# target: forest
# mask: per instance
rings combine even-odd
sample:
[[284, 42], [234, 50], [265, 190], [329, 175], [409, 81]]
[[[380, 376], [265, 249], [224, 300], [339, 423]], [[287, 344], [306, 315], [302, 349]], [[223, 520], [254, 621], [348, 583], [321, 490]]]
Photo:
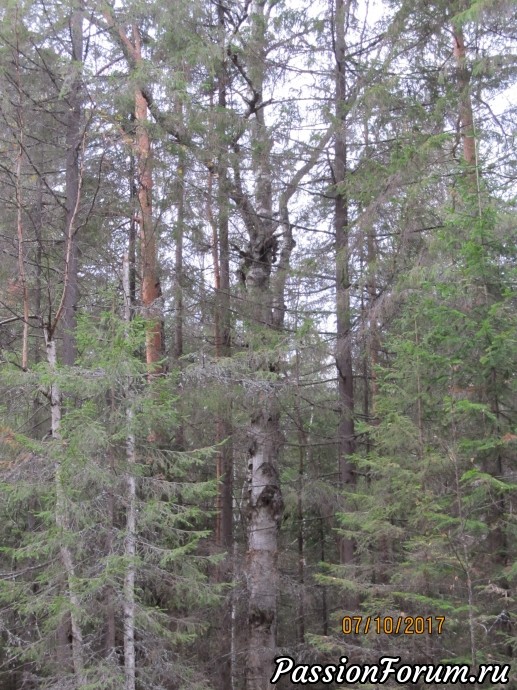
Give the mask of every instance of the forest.
[[[509, 676], [437, 683], [391, 677], [381, 687], [421, 690], [430, 686], [516, 690], [517, 684], [517, 462], [517, 4], [512, 0], [25, 0], [0, 1], [0, 690], [251, 690], [342, 687], [343, 681], [274, 674], [278, 657], [309, 666], [378, 664], [382, 657], [401, 657], [402, 663], [508, 667]], [[378, 683], [354, 679], [345, 686], [378, 690]]]

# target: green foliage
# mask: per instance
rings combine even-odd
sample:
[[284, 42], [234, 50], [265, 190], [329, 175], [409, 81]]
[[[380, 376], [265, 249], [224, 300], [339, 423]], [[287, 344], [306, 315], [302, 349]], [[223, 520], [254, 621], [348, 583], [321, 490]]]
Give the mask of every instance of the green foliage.
[[[506, 660], [505, 636], [495, 622], [511, 596], [508, 576], [515, 553], [515, 523], [509, 511], [517, 488], [511, 471], [512, 459], [503, 439], [513, 437], [516, 408], [513, 369], [517, 356], [514, 337], [517, 321], [510, 305], [516, 301], [512, 258], [498, 238], [498, 218], [495, 203], [467, 225], [465, 208], [449, 213], [448, 222], [432, 245], [432, 264], [422, 272], [405, 301], [386, 345], [391, 354], [386, 364], [378, 368], [379, 394], [376, 400], [377, 423], [357, 427], [371, 438], [375, 450], [357, 457], [356, 465], [361, 478], [352, 494], [347, 496], [349, 511], [341, 517], [341, 533], [356, 540], [361, 573], [368, 566], [373, 582], [383, 582], [383, 589], [364, 583], [361, 607], [363, 612], [381, 611], [384, 616], [394, 605], [409, 615], [445, 615], [448, 623], [444, 644], [451, 634], [456, 635], [455, 650], [476, 647], [478, 658]], [[478, 633], [479, 627], [497, 626], [497, 644]], [[504, 606], [486, 593], [491, 586], [497, 586], [507, 602]], [[350, 579], [337, 573], [339, 588], [354, 589]], [[454, 261], [448, 258], [454, 246]]]
[[[131, 471], [137, 479], [137, 555], [135, 561], [138, 597], [136, 633], [141, 654], [151, 645], [170, 669], [177, 664], [178, 647], [190, 643], [206, 627], [204, 610], [217, 601], [217, 591], [207, 578], [211, 558], [200, 555], [199, 546], [209, 534], [204, 507], [214, 496], [216, 482], [199, 480], [195, 475], [213, 454], [210, 448], [197, 453], [164, 452], [148, 442], [149, 419], [168, 426], [171, 433], [178, 422], [172, 378], [149, 386], [141, 360], [133, 354], [145, 338], [145, 323], [136, 318], [129, 327], [108, 313], [95, 320], [84, 316], [79, 320], [78, 335], [82, 355], [77, 367], [59, 369], [55, 374], [42, 364], [31, 376], [12, 369], [3, 369], [1, 387], [16, 383], [20, 396], [30, 399], [34, 389], [44, 390], [52, 383], [58, 382], [65, 397], [60, 439], [35, 440], [18, 433], [4, 435], [2, 445], [12, 459], [3, 473], [1, 515], [10, 535], [0, 554], [2, 569], [11, 575], [0, 581], [0, 596], [12, 635], [4, 653], [37, 665], [48, 682], [62, 674], [55, 661], [59, 651], [56, 635], [72, 608], [64, 580], [60, 552], [66, 544], [76, 565], [73, 584], [81, 605], [76, 613], [92, 653], [86, 670], [90, 687], [115, 687], [120, 674], [114, 659], [103, 658], [101, 642], [110, 616], [119, 629], [123, 620], [123, 581], [129, 562], [124, 554], [126, 493], [124, 477]], [[126, 409], [130, 403], [135, 413], [131, 429], [136, 436], [137, 465], [127, 466], [125, 446], [128, 432]], [[63, 531], [56, 523], [56, 466], [66, 501], [67, 531]], [[155, 671], [152, 654], [138, 666], [140, 677], [151, 682]], [[21, 398], [7, 405], [5, 421], [15, 418]], [[133, 390], [131, 403], [127, 399], [128, 382]]]

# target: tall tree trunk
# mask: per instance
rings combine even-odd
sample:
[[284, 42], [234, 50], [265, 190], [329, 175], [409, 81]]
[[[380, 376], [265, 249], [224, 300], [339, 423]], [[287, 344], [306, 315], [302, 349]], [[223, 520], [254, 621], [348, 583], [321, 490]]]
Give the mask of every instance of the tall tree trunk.
[[23, 325], [21, 367], [26, 371], [28, 364], [28, 339], [29, 317], [29, 299], [25, 268], [24, 243], [23, 212], [22, 178], [21, 177], [23, 153], [23, 120], [20, 106], [18, 117], [19, 130], [18, 128], [19, 144], [16, 162], [15, 182], [15, 186], [17, 214], [18, 259], [18, 264], [19, 280], [21, 285], [23, 304]]
[[67, 99], [68, 108], [66, 138], [66, 182], [65, 193], [66, 203], [65, 244], [68, 248], [66, 259], [67, 264], [66, 273], [68, 282], [64, 300], [62, 321], [63, 331], [63, 364], [74, 365], [77, 356], [76, 337], [76, 312], [78, 296], [78, 249], [76, 231], [77, 208], [80, 191], [80, 161], [82, 141], [82, 73], [83, 51], [83, 27], [84, 9], [82, 0], [78, 0], [72, 10], [70, 21], [70, 28], [72, 52], [71, 59], [71, 71], [73, 76]]
[[[148, 321], [146, 341], [146, 358], [149, 374], [152, 378], [163, 371], [162, 363], [164, 351], [161, 299], [162, 295], [158, 271], [156, 232], [153, 222], [152, 206], [153, 168], [151, 144], [148, 128], [148, 105], [141, 88], [136, 86], [135, 94], [136, 145], [139, 207], [140, 219], [142, 298], [143, 313]], [[133, 58], [137, 68], [142, 64], [142, 46], [140, 32], [137, 26], [133, 24]]]
[[[209, 172], [208, 192], [209, 218], [212, 228], [212, 250], [214, 266], [214, 291], [215, 295], [214, 316], [215, 358], [231, 357], [229, 297], [230, 286], [229, 277], [228, 214], [228, 193], [225, 186], [227, 173], [225, 154], [223, 153], [218, 164], [219, 182], [217, 193], [218, 216], [216, 221], [211, 209], [213, 172]], [[233, 581], [232, 547], [233, 543], [233, 477], [232, 406], [231, 397], [221, 394], [218, 403], [216, 423], [216, 441], [218, 448], [216, 455], [216, 475], [217, 485], [215, 527], [215, 535], [216, 545], [227, 550], [227, 557], [217, 570], [217, 578], [222, 581]], [[232, 608], [233, 591], [224, 603], [224, 612], [221, 623], [221, 638], [218, 650], [221, 657], [221, 662], [218, 675], [222, 690], [230, 688], [232, 680], [232, 653], [231, 644]], [[225, 91], [221, 100], [221, 89], [219, 95], [219, 105], [225, 107]]]
[[305, 641], [305, 542], [304, 515], [305, 466], [310, 466], [309, 447], [309, 434], [306, 430], [300, 402], [300, 353], [297, 347], [295, 355], [295, 367], [296, 385], [295, 410], [299, 449], [297, 499], [297, 527], [298, 533], [297, 537], [298, 555], [298, 596], [297, 629], [298, 644], [303, 645]]
[[[346, 188], [347, 165], [346, 120], [346, 51], [345, 34], [348, 21], [349, 5], [347, 0], [336, 0], [334, 20], [335, 30], [336, 90], [336, 110], [337, 130], [335, 136], [334, 160], [333, 171], [335, 187], [335, 240], [336, 262], [336, 319], [337, 325], [336, 360], [340, 414], [338, 433], [338, 469], [340, 486], [345, 490], [355, 483], [354, 467], [351, 458], [355, 450], [354, 417], [354, 390], [353, 381], [349, 262], [349, 231], [348, 202]], [[340, 540], [340, 561], [344, 566], [354, 562], [354, 539], [343, 536]]]
[[[81, 603], [75, 587], [76, 572], [71, 549], [69, 545], [70, 537], [66, 492], [63, 480], [62, 463], [58, 459], [55, 466], [55, 477], [56, 497], [55, 518], [56, 524], [61, 534], [60, 554], [67, 586], [70, 603], [70, 620], [73, 668], [77, 681], [77, 687], [81, 688], [85, 681], [84, 672], [84, 648], [82, 631], [79, 620], [79, 613], [81, 609]], [[58, 323], [54, 323], [54, 328], [45, 328], [44, 332], [48, 366], [54, 377], [50, 390], [51, 418], [51, 431], [53, 440], [57, 443], [62, 443], [61, 435], [62, 399], [60, 388], [55, 378], [57, 370], [57, 362], [56, 343], [53, 334]]]
[[[69, 107], [66, 131], [66, 155], [65, 200], [66, 205], [63, 286], [61, 297], [54, 319], [50, 319], [44, 329], [46, 357], [51, 372], [55, 375], [57, 370], [56, 329], [63, 325], [63, 343], [62, 358], [64, 364], [70, 366], [75, 363], [76, 353], [75, 313], [78, 291], [77, 249], [76, 224], [80, 201], [82, 180], [81, 155], [84, 134], [81, 130], [82, 110], [81, 103], [82, 91], [83, 31], [84, 8], [81, 0], [72, 8], [70, 19], [71, 47], [71, 87], [66, 99]], [[60, 551], [70, 606], [70, 612], [62, 622], [58, 631], [58, 640], [67, 645], [68, 628], [71, 634], [71, 652], [73, 668], [79, 689], [85, 682], [84, 669], [85, 657], [82, 631], [79, 619], [80, 603], [75, 584], [76, 572], [72, 552], [68, 542], [70, 538], [66, 491], [63, 481], [62, 462], [57, 460], [55, 467], [56, 503], [55, 510], [56, 525], [63, 535]], [[54, 440], [61, 443], [61, 423], [63, 399], [59, 386], [54, 379], [50, 389], [51, 417], [51, 432]], [[64, 649], [61, 644], [57, 655], [65, 659]]]
[[174, 347], [174, 357], [179, 367], [179, 361], [184, 353], [183, 326], [184, 319], [183, 296], [183, 247], [185, 216], [185, 162], [183, 154], [181, 152], [178, 159], [177, 174], [177, 219], [175, 237], [174, 291], [175, 295], [175, 310]]
[[[132, 396], [132, 383], [129, 379], [126, 385], [126, 420], [127, 424], [126, 447], [126, 528], [124, 551], [126, 562], [123, 589], [124, 673], [124, 690], [135, 690], [136, 672], [135, 637], [135, 614], [136, 610], [135, 595], [135, 583], [136, 569], [135, 565], [136, 547], [136, 478], [135, 474], [136, 456], [135, 437], [133, 429], [134, 419]], [[132, 308], [130, 282], [130, 262], [129, 255], [125, 254], [124, 258], [123, 271], [123, 279], [125, 310], [125, 320], [128, 331], [132, 315]]]
[[[216, 306], [218, 329], [216, 336], [217, 357], [231, 358], [230, 263], [229, 240], [229, 202], [226, 119], [223, 119], [220, 127], [221, 151], [218, 161], [217, 212], [217, 263]], [[216, 469], [218, 501], [216, 532], [216, 543], [227, 551], [227, 555], [221, 575], [231, 582], [235, 582], [235, 556], [233, 526], [234, 513], [233, 506], [233, 484], [234, 474], [233, 449], [232, 401], [231, 396], [222, 395], [219, 406], [217, 424], [217, 442], [223, 444], [217, 454], [216, 461]], [[222, 690], [233, 690], [235, 673], [234, 652], [236, 629], [235, 606], [235, 593], [232, 587], [224, 605], [222, 656], [220, 679]], [[217, 81], [218, 109], [221, 117], [225, 118], [227, 105], [228, 72], [226, 60], [226, 27], [225, 8], [223, 3], [217, 2], [217, 20], [219, 32], [220, 61], [218, 67]]]
[[[467, 58], [464, 33], [460, 24], [453, 24], [453, 51], [457, 66], [457, 80], [459, 95], [459, 114], [460, 130], [463, 141], [463, 156], [467, 169], [467, 188], [472, 199], [476, 199], [480, 223], [482, 223], [482, 202], [479, 167], [476, 146], [474, 117], [472, 104], [470, 75], [467, 65]], [[487, 518], [489, 529], [488, 542], [488, 552], [493, 560], [501, 566], [508, 565], [508, 539], [502, 524], [505, 511], [505, 496], [502, 492], [492, 499]], [[493, 432], [499, 439], [501, 435], [501, 416], [498, 395], [498, 380], [496, 368], [492, 368], [486, 379], [484, 389], [494, 420]], [[503, 457], [499, 447], [493, 454], [488, 453], [483, 461], [483, 471], [501, 479], [504, 475]], [[487, 283], [483, 275], [483, 300], [488, 309], [493, 302], [502, 298], [496, 285]]]
[[[184, 279], [183, 250], [185, 226], [185, 203], [186, 193], [185, 188], [187, 158], [181, 150], [178, 155], [176, 189], [177, 193], [177, 220], [175, 230], [174, 288], [175, 308], [173, 355], [176, 367], [181, 370], [183, 365], [182, 358], [184, 351], [184, 325], [185, 315], [183, 294], [184, 286]], [[182, 402], [180, 397], [178, 401], [178, 410], [180, 414], [180, 419], [174, 435], [174, 445], [177, 450], [186, 450], [185, 429], [181, 413]], [[182, 116], [182, 105], [179, 101], [176, 106], [180, 119]]]
[[[179, 150], [176, 171], [176, 180], [174, 186], [176, 194], [177, 214], [174, 232], [174, 277], [173, 281], [174, 297], [174, 324], [172, 353], [175, 366], [179, 372], [183, 368], [185, 311], [184, 306], [184, 264], [183, 251], [186, 217], [186, 192], [185, 188], [187, 159], [185, 153]], [[186, 449], [185, 428], [182, 411], [183, 403], [181, 397], [181, 381], [178, 381], [178, 399], [177, 406], [179, 419], [174, 434], [174, 446], [176, 450], [182, 451]], [[183, 119], [182, 104], [179, 99], [175, 104], [175, 110], [179, 119]]]
[[[214, 267], [216, 279], [215, 292], [216, 305], [215, 323], [216, 327], [215, 340], [217, 357], [231, 357], [230, 270], [229, 237], [229, 201], [226, 135], [226, 124], [224, 120], [219, 132], [222, 142], [222, 149], [217, 166], [218, 177], [217, 198], [217, 224], [214, 223]], [[226, 441], [217, 455], [218, 503], [216, 530], [216, 538], [218, 545], [231, 548], [233, 537], [233, 455], [231, 414], [231, 402], [223, 398], [218, 415], [217, 428], [217, 442]], [[223, 118], [227, 105], [227, 84], [228, 78], [226, 61], [225, 10], [223, 3], [217, 3], [217, 17], [221, 59], [218, 67], [217, 82], [218, 108]]]
[[[324, 636], [328, 636], [328, 613], [327, 590], [325, 584], [320, 585], [321, 593], [321, 622], [322, 626], [321, 629]], [[326, 561], [325, 542], [325, 531], [324, 526], [326, 517], [320, 513], [319, 524], [320, 557], [320, 561], [323, 565]]]
[[249, 628], [249, 641], [247, 690], [263, 690], [268, 686], [276, 644], [278, 575], [277, 568], [278, 547], [277, 542], [277, 533], [283, 509], [283, 504], [278, 475], [278, 456], [282, 439], [279, 428], [280, 414], [274, 390], [270, 388], [262, 393], [262, 403], [253, 416], [250, 431], [249, 460], [249, 509], [247, 575], [249, 604], [248, 618]]
[[457, 81], [459, 93], [459, 113], [460, 131], [463, 143], [463, 156], [466, 164], [475, 174], [476, 158], [476, 148], [473, 111], [470, 93], [470, 77], [466, 62], [466, 51], [463, 30], [458, 25], [453, 28], [453, 51], [457, 66]]
[[[129, 184], [130, 218], [128, 244], [128, 251], [129, 273], [128, 283], [130, 309], [134, 309], [136, 302], [137, 244], [137, 210], [138, 188], [136, 178], [135, 159], [134, 152], [130, 150]], [[135, 118], [134, 113], [131, 113], [131, 118], [134, 123]], [[135, 313], [132, 311], [130, 315], [132, 319]]]
[[[224, 442], [218, 457], [218, 476], [220, 480], [219, 489], [221, 495], [220, 509], [219, 544], [229, 549], [233, 542], [233, 448], [232, 437], [233, 433], [232, 420], [232, 407], [230, 399], [222, 399], [219, 415], [218, 442]], [[231, 357], [230, 320], [230, 299], [228, 233], [228, 223], [227, 218], [222, 222], [227, 228], [220, 230], [219, 240], [220, 246], [220, 275], [219, 304], [221, 319], [221, 336], [220, 353], [222, 357]], [[227, 206], [227, 196], [223, 202]]]
[[[376, 272], [377, 252], [376, 243], [375, 230], [372, 226], [368, 231], [367, 240], [368, 306], [368, 336], [370, 391], [371, 395], [367, 412], [367, 419], [371, 419], [374, 424], [376, 424], [376, 404], [378, 396], [378, 385], [376, 368], [378, 364], [378, 358], [380, 347], [379, 326], [376, 311], [377, 287]], [[365, 381], [365, 387], [368, 388], [368, 381]]]
[[17, 94], [16, 117], [18, 148], [15, 169], [15, 191], [17, 218], [18, 262], [18, 268], [23, 304], [23, 324], [21, 361], [22, 369], [26, 370], [28, 365], [28, 338], [29, 316], [29, 302], [25, 263], [23, 212], [23, 198], [22, 167], [24, 147], [24, 127], [22, 90], [20, 64], [19, 27], [18, 5], [15, 11], [15, 35], [16, 47], [14, 55], [16, 74], [16, 88]]
[[[240, 208], [247, 227], [250, 241], [246, 259], [247, 271], [243, 271], [248, 305], [250, 348], [268, 346], [271, 333], [283, 329], [285, 313], [284, 295], [291, 254], [295, 245], [288, 210], [288, 203], [296, 191], [301, 180], [317, 162], [323, 148], [332, 136], [330, 127], [307, 161], [293, 176], [279, 199], [280, 219], [283, 231], [283, 242], [273, 284], [271, 280], [272, 265], [276, 257], [278, 241], [274, 233], [273, 211], [272, 174], [270, 158], [272, 142], [266, 128], [263, 98], [266, 57], [267, 16], [265, 0], [258, 0], [253, 4], [251, 49], [252, 61], [249, 71], [253, 91], [254, 115], [252, 130], [252, 162], [255, 179], [255, 208], [245, 199], [237, 169], [235, 176], [235, 187], [232, 196]], [[268, 686], [276, 644], [278, 571], [277, 566], [277, 533], [283, 509], [283, 502], [278, 473], [278, 458], [282, 442], [279, 405], [275, 388], [264, 382], [259, 402], [253, 413], [250, 426], [248, 505], [248, 556], [246, 567], [249, 601], [249, 621], [247, 690], [262, 690]], [[269, 361], [263, 367], [269, 374], [279, 371], [279, 361]]]
[[[283, 503], [278, 474], [278, 458], [282, 440], [280, 429], [280, 411], [274, 387], [266, 382], [252, 414], [249, 434], [248, 537], [248, 551], [246, 569], [248, 588], [248, 633], [247, 690], [264, 690], [269, 684], [276, 644], [278, 569], [278, 530], [283, 509]], [[250, 76], [257, 104], [253, 126], [253, 165], [255, 180], [255, 214], [250, 220], [249, 269], [246, 276], [247, 296], [250, 306], [252, 348], [266, 341], [267, 347], [267, 332], [272, 326], [270, 277], [276, 242], [273, 233], [272, 210], [272, 183], [269, 157], [271, 145], [266, 128], [263, 101], [266, 29], [265, 0], [258, 0], [253, 4]], [[274, 372], [277, 367], [272, 361], [267, 368]]]
[[[39, 175], [36, 182], [37, 186], [36, 207], [33, 221], [36, 245], [35, 254], [35, 296], [34, 301], [36, 317], [40, 320], [43, 318], [42, 309], [42, 268], [43, 246], [42, 239], [43, 217], [43, 181]], [[34, 362], [39, 363], [41, 356], [40, 339], [37, 339], [34, 354]]]
[[[232, 432], [231, 417], [231, 402], [223, 396], [219, 402], [216, 425], [216, 443], [221, 445], [216, 455], [217, 501], [216, 499], [216, 527], [215, 531], [216, 543], [220, 546], [230, 547], [232, 543], [233, 523], [232, 489], [233, 477], [233, 449], [231, 439]], [[220, 208], [218, 225], [211, 214], [213, 232], [212, 241], [214, 267], [215, 295], [214, 333], [216, 358], [229, 357], [231, 353], [229, 308], [229, 272], [228, 227], [227, 210]], [[222, 194], [218, 194], [219, 202], [227, 206], [228, 199], [222, 199]], [[209, 180], [209, 194], [213, 184]]]

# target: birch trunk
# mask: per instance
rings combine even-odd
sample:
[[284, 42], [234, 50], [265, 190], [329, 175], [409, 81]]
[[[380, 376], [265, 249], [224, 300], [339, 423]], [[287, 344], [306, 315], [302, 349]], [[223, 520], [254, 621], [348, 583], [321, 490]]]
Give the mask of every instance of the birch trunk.
[[278, 550], [277, 535], [283, 508], [277, 465], [281, 439], [279, 427], [280, 414], [274, 391], [270, 389], [262, 393], [262, 404], [253, 417], [250, 432], [249, 461], [250, 483], [248, 494], [248, 506], [249, 514], [247, 572], [249, 607], [248, 613], [249, 639], [247, 690], [263, 690], [268, 687], [276, 644], [278, 572], [277, 565]]
[[[248, 587], [248, 631], [247, 690], [263, 690], [269, 686], [276, 644], [278, 572], [278, 531], [283, 508], [283, 503], [278, 474], [278, 457], [282, 439], [280, 429], [280, 412], [274, 388], [269, 384], [265, 384], [252, 415], [249, 434], [248, 545], [246, 572]], [[255, 216], [250, 223], [250, 265], [246, 277], [247, 296], [250, 307], [252, 341], [259, 346], [265, 339], [267, 344], [267, 331], [272, 328], [272, 305], [270, 285], [271, 270], [276, 247], [272, 217], [272, 176], [269, 158], [271, 146], [266, 127], [263, 100], [266, 28], [265, 0], [259, 0], [253, 4], [252, 41], [251, 49], [253, 58], [250, 73], [257, 106], [253, 123], [252, 136], [254, 141], [252, 158], [255, 180]], [[275, 371], [277, 367], [273, 361], [268, 366], [269, 371]]]
[[[268, 347], [271, 333], [283, 329], [285, 313], [285, 289], [294, 242], [288, 210], [288, 204], [302, 179], [316, 164], [324, 147], [331, 138], [331, 128], [323, 137], [306, 162], [291, 178], [279, 200], [279, 213], [282, 230], [282, 243], [278, 265], [273, 282], [271, 276], [278, 246], [273, 217], [273, 191], [271, 161], [272, 141], [266, 126], [263, 97], [267, 44], [267, 25], [270, 6], [262, 0], [253, 3], [251, 52], [253, 57], [249, 72], [253, 89], [254, 115], [252, 134], [252, 161], [255, 180], [255, 209], [244, 197], [238, 171], [235, 176], [236, 188], [234, 199], [240, 207], [249, 232], [248, 270], [244, 273], [249, 314], [251, 346]], [[248, 555], [246, 565], [249, 601], [247, 690], [263, 690], [269, 685], [276, 642], [278, 571], [278, 530], [283, 510], [283, 502], [278, 472], [278, 459], [282, 443], [278, 394], [274, 386], [265, 383], [251, 420], [249, 455], [248, 517]], [[270, 359], [261, 366], [269, 374], [279, 372], [279, 361]]]
[[74, 365], [77, 356], [76, 337], [76, 312], [78, 296], [78, 249], [75, 225], [80, 188], [80, 156], [82, 141], [81, 125], [82, 117], [82, 72], [83, 50], [83, 24], [84, 10], [81, 0], [72, 9], [70, 20], [70, 30], [72, 46], [71, 64], [72, 80], [67, 99], [68, 109], [66, 135], [66, 178], [65, 191], [66, 203], [65, 244], [67, 248], [66, 261], [67, 284], [64, 296], [62, 320], [63, 332], [63, 364]]
[[[84, 667], [84, 652], [83, 637], [79, 619], [79, 612], [81, 608], [81, 603], [75, 587], [76, 573], [72, 553], [68, 544], [70, 533], [67, 512], [67, 501], [65, 488], [63, 482], [62, 463], [58, 459], [55, 466], [55, 476], [56, 498], [55, 518], [56, 524], [61, 533], [60, 555], [66, 580], [70, 602], [70, 619], [72, 642], [72, 659], [74, 672], [77, 679], [77, 685], [80, 689], [85, 684]], [[62, 439], [60, 433], [62, 410], [62, 395], [58, 384], [55, 379], [57, 364], [56, 344], [53, 336], [49, 329], [44, 330], [47, 359], [50, 370], [54, 376], [50, 389], [51, 419], [51, 433], [55, 442], [60, 443]]]
[[[84, 10], [81, 0], [73, 6], [70, 17], [70, 27], [72, 48], [71, 61], [72, 82], [67, 98], [69, 108], [66, 131], [66, 170], [65, 191], [66, 201], [65, 238], [65, 250], [62, 294], [53, 323], [50, 319], [44, 330], [47, 363], [55, 377], [57, 368], [57, 357], [55, 333], [60, 321], [63, 326], [63, 361], [65, 365], [73, 365], [76, 359], [75, 312], [78, 291], [76, 221], [80, 200], [82, 176], [80, 158], [83, 136], [81, 129], [81, 71], [83, 55], [83, 22]], [[61, 461], [57, 460], [55, 467], [56, 500], [55, 517], [56, 523], [62, 534], [60, 553], [70, 604], [69, 626], [71, 630], [72, 664], [79, 688], [85, 684], [84, 663], [85, 656], [82, 631], [79, 619], [80, 601], [75, 585], [76, 572], [72, 553], [68, 543], [70, 534], [66, 494]], [[55, 378], [50, 389], [52, 438], [57, 442], [61, 442], [62, 394]], [[64, 640], [67, 636], [65, 627], [68, 623], [62, 623], [57, 637]]]
[[[126, 420], [127, 424], [126, 447], [126, 533], [124, 549], [126, 568], [123, 587], [124, 651], [124, 690], [135, 690], [136, 674], [135, 641], [135, 583], [136, 567], [135, 563], [136, 551], [136, 481], [135, 472], [136, 456], [135, 437], [133, 432], [134, 416], [132, 402], [131, 380], [129, 378], [126, 384]], [[125, 309], [125, 319], [128, 329], [132, 316], [132, 309], [130, 279], [130, 257], [125, 254], [123, 268], [123, 282]]]

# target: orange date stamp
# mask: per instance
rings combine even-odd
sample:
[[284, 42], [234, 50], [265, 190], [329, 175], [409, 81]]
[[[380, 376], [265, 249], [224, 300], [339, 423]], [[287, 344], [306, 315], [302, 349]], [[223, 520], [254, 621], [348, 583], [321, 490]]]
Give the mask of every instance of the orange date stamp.
[[342, 631], [344, 635], [357, 635], [362, 634], [367, 635], [370, 631], [376, 634], [395, 635], [401, 634], [408, 635], [423, 635], [442, 634], [444, 624], [446, 620], [444, 616], [350, 616], [345, 616], [342, 620]]

